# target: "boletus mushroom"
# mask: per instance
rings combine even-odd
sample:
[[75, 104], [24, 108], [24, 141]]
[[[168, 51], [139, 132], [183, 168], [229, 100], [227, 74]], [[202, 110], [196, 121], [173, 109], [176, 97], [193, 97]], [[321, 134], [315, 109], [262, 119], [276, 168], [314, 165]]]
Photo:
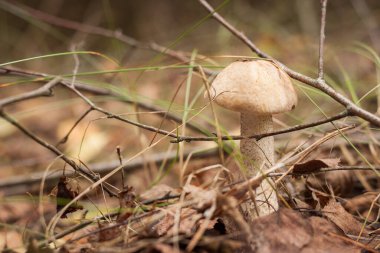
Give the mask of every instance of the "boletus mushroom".
[[[270, 61], [261, 59], [249, 61], [245, 60], [234, 62], [221, 71], [211, 85], [210, 92], [216, 103], [225, 108], [241, 113], [241, 136], [248, 136], [266, 133], [273, 131], [273, 124], [272, 115], [289, 111], [293, 109], [297, 103], [297, 96], [293, 86], [289, 77], [283, 70]], [[240, 141], [240, 148], [247, 171], [246, 176], [251, 177], [271, 167], [274, 163], [274, 138], [270, 136], [261, 139], [257, 141], [254, 139], [244, 139]], [[273, 187], [274, 183], [268, 178], [262, 181], [261, 186], [256, 189], [256, 193], [261, 193], [256, 196], [256, 204], [251, 201], [246, 202], [242, 206], [247, 219], [251, 219], [257, 215], [262, 216], [269, 214], [278, 209], [277, 195]]]

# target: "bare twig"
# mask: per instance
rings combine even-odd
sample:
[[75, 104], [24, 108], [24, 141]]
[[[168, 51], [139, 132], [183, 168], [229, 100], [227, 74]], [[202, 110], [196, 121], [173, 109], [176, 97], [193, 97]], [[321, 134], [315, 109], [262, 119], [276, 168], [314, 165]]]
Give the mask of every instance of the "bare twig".
[[[117, 146], [116, 149], [119, 161], [119, 166], [122, 166], [123, 164], [123, 160], [121, 152], [121, 150], [120, 146]], [[125, 172], [123, 167], [120, 171], [121, 173], [122, 189], [123, 191], [125, 188]]]
[[84, 112], [73, 125], [67, 133], [56, 145], [57, 147], [62, 144], [66, 143], [70, 135], [77, 125], [94, 109], [90, 108]]
[[152, 132], [156, 132], [160, 134], [169, 136], [177, 139], [177, 135], [174, 133], [158, 128], [148, 125], [143, 124], [138, 122], [127, 119], [124, 118], [118, 115], [112, 113], [96, 105], [79, 91], [75, 88], [69, 85], [65, 84], [63, 85], [75, 93], [85, 101], [92, 109], [102, 113], [108, 118], [112, 118], [138, 127]]
[[[130, 104], [135, 104], [137, 107], [151, 111], [155, 111], [159, 113], [156, 113], [161, 116], [179, 123], [182, 123], [182, 118], [176, 115], [156, 106], [140, 102], [127, 99], [126, 97], [110, 90], [93, 86], [82, 82], [77, 81], [75, 84], [76, 89], [96, 95], [116, 97], [115, 98], [123, 102]], [[9, 75], [21, 76], [26, 77], [43, 77], [48, 79], [53, 77], [47, 74], [43, 73], [29, 71], [6, 67], [0, 67], [0, 74]], [[192, 130], [203, 134], [207, 132], [207, 131], [189, 122], [188, 121], [187, 127]], [[62, 79], [60, 83], [63, 84], [70, 85], [72, 80], [67, 79]]]
[[[28, 175], [22, 175], [11, 177], [4, 179], [0, 179], [0, 189], [7, 195], [9, 195], [8, 192], [15, 194], [25, 192], [22, 188], [20, 192], [19, 190], [13, 190], [10, 188], [16, 188], [25, 185], [29, 185], [36, 184], [40, 183], [43, 177], [44, 172], [37, 172], [33, 173], [29, 173]], [[110, 171], [120, 166], [120, 161], [118, 159], [113, 161], [90, 164], [87, 166], [95, 173], [101, 175]], [[173, 151], [169, 153], [167, 152], [155, 153], [149, 156], [149, 162], [158, 164], [164, 161], [171, 161], [176, 159], [178, 155], [177, 151]], [[217, 147], [209, 150], [200, 152], [196, 152], [196, 150], [188, 150], [184, 152], [184, 158], [186, 158], [191, 154], [191, 159], [199, 159], [213, 157], [218, 154]], [[121, 165], [123, 166], [122, 170], [128, 171], [128, 173], [132, 173], [135, 170], [142, 167], [144, 163], [144, 159], [139, 157], [132, 161], [126, 164], [124, 163]], [[58, 172], [53, 172], [46, 176], [45, 180], [45, 184], [49, 184], [56, 181], [62, 174]], [[73, 172], [65, 171], [66, 176], [69, 176], [73, 174]]]
[[[321, 120], [306, 124], [298, 125], [284, 129], [267, 133], [248, 136], [221, 136], [222, 141], [223, 140], [235, 140], [250, 139], [254, 139], [259, 140], [265, 137], [278, 135], [286, 133], [294, 132], [300, 130], [313, 127], [320, 125], [338, 120], [352, 115], [347, 111], [344, 111], [334, 116]], [[179, 136], [175, 138], [177, 139], [170, 141], [175, 143], [183, 141], [191, 142], [192, 141], [215, 141], [219, 138], [217, 137], [203, 137]]]
[[[147, 125], [137, 122], [126, 119], [105, 110], [97, 106], [91, 101], [77, 90], [69, 85], [64, 85], [68, 88], [74, 92], [90, 105], [92, 109], [102, 113], [109, 118], [113, 118], [118, 120], [144, 129], [150, 131], [175, 138], [172, 142], [176, 142], [187, 141], [187, 142], [194, 141], [216, 141], [218, 137], [200, 137], [180, 136], [176, 134], [162, 129]], [[256, 139], [258, 140], [265, 137], [287, 133], [297, 131], [303, 129], [308, 128], [319, 125], [334, 121], [351, 115], [347, 110], [347, 112], [343, 112], [335, 116], [320, 121], [288, 128], [288, 129], [281, 130], [258, 135], [246, 136], [221, 136], [221, 140], [231, 140], [252, 139]]]
[[321, 0], [321, 12], [320, 31], [319, 51], [319, 63], [318, 68], [319, 70], [318, 75], [318, 79], [320, 80], [324, 80], [324, 49], [325, 33], [326, 17], [327, 1], [329, 0]]
[[357, 116], [377, 126], [380, 126], [380, 118], [372, 113], [359, 107], [349, 99], [337, 92], [326, 83], [325, 80], [315, 79], [308, 76], [302, 74], [291, 69], [284, 64], [273, 58], [269, 55], [259, 49], [244, 33], [239, 31], [215, 11], [215, 9], [205, 0], [198, 0], [202, 6], [203, 6], [211, 13], [213, 18], [215, 19], [228, 30], [245, 44], [254, 52], [260, 57], [270, 59], [285, 71], [288, 75], [294, 79], [320, 90], [345, 107], [347, 111], [351, 113], [352, 115]]
[[58, 76], [53, 79], [41, 87], [35, 90], [28, 92], [22, 93], [22, 94], [6, 98], [0, 100], [0, 110], [1, 110], [6, 106], [19, 102], [30, 99], [38, 97], [48, 96], [52, 96], [53, 94], [53, 87], [61, 82], [62, 78]]
[[[80, 83], [76, 83], [74, 88], [71, 84], [69, 80], [60, 80], [60, 83], [74, 92], [84, 100], [91, 108], [76, 122], [78, 122], [84, 118], [91, 110], [95, 110], [104, 114], [109, 118], [113, 118], [118, 120], [141, 128], [146, 130], [164, 135], [167, 135], [173, 138], [172, 142], [176, 143], [184, 141], [188, 142], [195, 141], [217, 141], [218, 137], [202, 137], [180, 136], [162, 129], [147, 125], [127, 119], [107, 111], [102, 108], [97, 106], [80, 92], [79, 89], [86, 91], [92, 91], [98, 94], [100, 93], [105, 95], [112, 94], [112, 92]], [[257, 135], [247, 136], [220, 136], [222, 141], [223, 140], [257, 139], [258, 140], [265, 137], [278, 135], [292, 132], [316, 126], [335, 121], [353, 115], [350, 111], [345, 111], [329, 118], [306, 124], [298, 125], [285, 129]], [[38, 74], [22, 71], [6, 68], [0, 68], [7, 73], [13, 73], [30, 76], [48, 76], [44, 74]], [[169, 113], [165, 112], [162, 116], [164, 117], [173, 118]], [[207, 132], [195, 127], [199, 131], [203, 134]], [[20, 99], [10, 100], [17, 103]], [[142, 107], [147, 108], [146, 104], [140, 104]], [[36, 97], [34, 92], [32, 91], [33, 97]], [[177, 118], [181, 123], [182, 119]], [[120, 96], [116, 94], [113, 94], [115, 96]], [[65, 138], [59, 142], [60, 144]], [[24, 98], [24, 95], [19, 95]], [[40, 92], [45, 90], [43, 88]], [[7, 102], [8, 105], [11, 102]], [[190, 126], [189, 123], [186, 124]]]
[[[218, 137], [203, 137], [181, 136], [167, 131], [162, 129], [147, 125], [124, 118], [120, 116], [107, 111], [102, 108], [97, 106], [90, 100], [77, 90], [81, 88], [81, 83], [75, 85], [73, 88], [69, 81], [60, 80], [61, 84], [68, 88], [74, 92], [84, 100], [90, 107], [90, 108], [77, 122], [73, 127], [88, 114], [91, 110], [95, 110], [101, 112], [109, 118], [113, 118], [118, 120], [141, 128], [150, 131], [164, 135], [167, 135], [173, 138], [172, 142], [176, 143], [184, 141], [188, 142], [195, 141], [217, 141]], [[348, 111], [346, 111], [325, 119], [310, 123], [301, 125], [297, 125], [289, 128], [271, 132], [267, 133], [249, 136], [220, 136], [222, 140], [231, 140], [254, 139], [259, 140], [264, 137], [273, 136], [296, 131], [320, 125], [338, 120], [353, 115]], [[162, 116], [169, 117], [169, 114], [166, 113]], [[20, 99], [13, 101], [16, 102], [20, 101]], [[32, 91], [32, 95], [36, 93]], [[19, 96], [25, 97], [23, 94]], [[60, 144], [65, 138], [59, 142]], [[203, 134], [207, 131], [202, 131]], [[86, 91], [88, 89], [83, 89]], [[0, 105], [2, 103], [0, 100]]]
[[[8, 190], [15, 187], [40, 183], [42, 179], [43, 173], [39, 172], [29, 174], [26, 176], [14, 176], [0, 181], [0, 189], [5, 190], [5, 194], [8, 195]], [[361, 165], [356, 165], [354, 166], [343, 166], [322, 168], [317, 171], [309, 172], [286, 173], [286, 176], [300, 176], [305, 175], [327, 173], [335, 171], [373, 171], [374, 169], [380, 172], [380, 167], [373, 167]], [[114, 160], [116, 161], [94, 164], [90, 164], [89, 166], [93, 172], [103, 174], [116, 168], [119, 166], [119, 160]], [[168, 155], [165, 151], [164, 153], [153, 154], [151, 158], [151, 162], [159, 163], [166, 159], [171, 160], [175, 159], [177, 156], [176, 150]], [[217, 156], [218, 152], [217, 147], [206, 152], [196, 153], [192, 155], [192, 159], [200, 159]], [[123, 165], [123, 169], [131, 173], [136, 169], [141, 167], [143, 163], [143, 159], [136, 159], [135, 161]], [[180, 196], [177, 194], [170, 194], [154, 199], [144, 200], [142, 204], [149, 205], [155, 202], [169, 200]], [[62, 175], [59, 173], [55, 173], [55, 172], [48, 175], [45, 180], [47, 184], [55, 181]], [[279, 177], [285, 175], [285, 173], [270, 173], [267, 177]], [[238, 183], [244, 182], [242, 181], [231, 183], [227, 188]], [[10, 191], [14, 194], [18, 194], [24, 191]], [[186, 157], [192, 152], [187, 150], [184, 155]], [[70, 171], [65, 173], [67, 176], [71, 175]]]
[[[372, 170], [380, 171], [380, 167], [374, 167], [357, 165], [355, 166], [342, 166], [334, 167], [322, 168], [316, 171], [308, 172], [300, 172], [292, 173], [294, 172], [289, 173], [285, 174], [287, 175], [295, 176], [315, 174], [319, 174], [331, 172], [336, 171], [374, 171]], [[270, 177], [275, 177], [284, 175], [285, 173], [273, 173], [268, 175]]]

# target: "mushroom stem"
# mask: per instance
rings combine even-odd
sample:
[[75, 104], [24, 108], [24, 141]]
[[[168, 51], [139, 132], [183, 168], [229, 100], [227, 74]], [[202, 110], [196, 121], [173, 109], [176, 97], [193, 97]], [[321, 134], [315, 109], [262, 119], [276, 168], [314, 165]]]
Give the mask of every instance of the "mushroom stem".
[[[250, 177], [254, 176], [260, 173], [260, 169], [264, 171], [271, 167], [274, 163], [274, 140], [272, 136], [256, 141], [255, 139], [243, 139], [240, 143], [241, 152], [244, 158], [244, 163], [247, 169], [247, 176]], [[249, 221], [250, 220], [258, 215], [263, 216], [272, 213], [278, 209], [278, 205], [276, 193], [270, 184], [273, 185], [273, 181], [269, 181], [272, 180], [268, 178], [255, 190], [259, 195], [256, 196], [256, 204], [250, 201], [243, 205], [243, 209]], [[273, 124], [272, 115], [259, 115], [247, 112], [241, 112], [241, 136], [248, 136], [257, 134], [261, 134], [273, 131]]]

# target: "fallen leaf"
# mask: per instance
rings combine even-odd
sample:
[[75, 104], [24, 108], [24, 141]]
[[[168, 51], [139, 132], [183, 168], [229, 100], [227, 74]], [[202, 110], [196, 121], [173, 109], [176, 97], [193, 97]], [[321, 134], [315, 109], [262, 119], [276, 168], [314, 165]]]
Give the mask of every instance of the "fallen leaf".
[[337, 239], [333, 237], [331, 237], [331, 233], [336, 234], [340, 233], [332, 223], [327, 220], [320, 217], [313, 216], [307, 219], [312, 226], [314, 235], [312, 241], [305, 248], [301, 250], [301, 253], [320, 253], [324, 252], [345, 253], [358, 253], [363, 251], [357, 247], [353, 245]]
[[136, 196], [133, 187], [130, 187], [126, 186], [123, 190], [118, 193], [119, 203], [120, 207], [119, 214], [117, 220], [119, 223], [124, 221], [130, 217], [133, 213], [134, 209], [136, 206], [136, 201], [135, 203]]
[[195, 208], [200, 209], [208, 208], [211, 204], [215, 202], [218, 194], [216, 190], [210, 189], [205, 189], [192, 185], [186, 185], [183, 187], [183, 191], [189, 194], [191, 194], [193, 200], [197, 200], [197, 204]]
[[90, 241], [95, 242], [103, 242], [111, 240], [116, 238], [116, 237], [120, 236], [121, 232], [121, 230], [119, 226], [113, 227], [109, 229], [104, 229], [106, 228], [114, 225], [114, 223], [102, 222], [104, 223], [100, 222], [98, 224], [98, 228], [100, 231], [92, 236], [90, 240]]
[[30, 239], [29, 241], [29, 245], [28, 245], [26, 253], [54, 253], [54, 250], [50, 248], [45, 247], [43, 248], [38, 246], [38, 244], [36, 240], [34, 239]]
[[343, 196], [349, 194], [352, 190], [353, 181], [354, 177], [352, 171], [330, 171], [332, 172], [323, 173], [315, 175], [309, 176], [306, 183], [314, 188], [329, 194], [333, 193], [334, 195]]
[[176, 247], [161, 243], [156, 243], [150, 248], [152, 249], [147, 250], [147, 252], [162, 253], [179, 253], [183, 252], [176, 248]]
[[[159, 220], [156, 224], [151, 227], [150, 232], [151, 235], [158, 237], [166, 235], [167, 236], [174, 235], [175, 231], [175, 221], [176, 207], [172, 208], [169, 208], [169, 210], [165, 210], [166, 214], [163, 218]], [[182, 208], [181, 211], [179, 224], [178, 231], [179, 234], [184, 234], [189, 235], [195, 232], [198, 226], [202, 216], [201, 214], [198, 214], [196, 210], [188, 208]], [[216, 224], [214, 222], [212, 225]]]
[[310, 174], [318, 171], [323, 168], [333, 167], [337, 167], [340, 161], [340, 158], [326, 158], [324, 159], [315, 159], [307, 161], [303, 163], [299, 163], [294, 165], [293, 171], [293, 174]]
[[312, 241], [313, 232], [312, 227], [306, 219], [305, 219], [298, 213], [289, 209], [280, 209], [279, 211], [270, 215], [259, 218], [254, 221], [251, 228], [256, 248], [258, 253], [281, 252], [298, 252]]
[[220, 252], [227, 253], [242, 252], [238, 249], [242, 249], [244, 247], [244, 243], [241, 241], [230, 239], [230, 238], [229, 234], [226, 238], [226, 236], [203, 236], [201, 240], [199, 241], [198, 246], [202, 249], [204, 249], [203, 253], [204, 252], [213, 252], [218, 253]]
[[327, 220], [319, 217], [312, 217], [306, 218], [299, 213], [293, 210], [284, 208], [267, 216], [261, 217], [255, 220], [251, 226], [252, 235], [256, 253], [269, 253], [273, 252], [292, 253], [317, 253], [321, 252], [348, 253], [360, 253], [361, 249], [346, 242], [332, 238], [328, 233], [334, 233], [339, 234], [340, 232], [336, 227]]
[[139, 196], [141, 201], [147, 200], [156, 199], [162, 198], [170, 194], [175, 194], [179, 193], [179, 191], [167, 185], [163, 184], [159, 184], [154, 186], [150, 189]]
[[371, 213], [369, 214], [372, 204], [376, 199], [379, 195], [379, 192], [366, 192], [366, 193], [356, 196], [350, 199], [347, 199], [343, 204], [344, 208], [350, 213], [355, 215], [359, 214], [364, 217], [368, 217], [368, 221], [373, 221], [377, 219], [377, 215], [379, 210], [378, 202], [379, 204], [379, 199], [377, 199], [377, 205], [375, 202], [372, 208]]
[[[79, 189], [75, 189], [71, 186], [67, 177], [66, 176], [62, 176], [59, 180], [57, 187], [57, 191], [56, 200], [57, 202], [56, 207], [57, 213], [61, 210], [79, 194]], [[61, 218], [67, 218], [67, 214], [74, 212], [78, 210], [82, 210], [83, 208], [82, 206], [76, 203], [74, 203], [67, 208], [61, 216]]]
[[20, 252], [20, 250], [21, 248], [21, 252], [26, 252], [25, 251], [23, 243], [23, 237], [22, 233], [10, 230], [5, 229], [3, 228], [0, 232], [0, 251], [3, 250], [8, 249], [6, 250], [15, 249], [19, 249], [17, 252]]
[[[351, 214], [346, 211], [340, 203], [335, 201], [335, 199], [330, 199], [330, 200], [327, 205], [323, 207], [322, 211], [324, 216], [325, 216], [338, 227], [347, 235], [353, 235], [357, 236], [361, 234], [362, 228], [362, 223], [361, 223], [357, 220]], [[364, 228], [362, 235], [368, 235], [368, 231]]]

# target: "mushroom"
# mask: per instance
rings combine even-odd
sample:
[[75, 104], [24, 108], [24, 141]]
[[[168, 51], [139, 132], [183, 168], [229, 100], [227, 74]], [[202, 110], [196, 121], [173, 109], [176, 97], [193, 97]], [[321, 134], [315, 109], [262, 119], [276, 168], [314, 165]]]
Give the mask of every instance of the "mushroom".
[[[272, 115], [292, 110], [297, 105], [297, 96], [293, 86], [289, 77], [283, 70], [269, 60], [256, 60], [250, 61], [244, 60], [232, 63], [219, 73], [213, 82], [211, 87], [210, 92], [216, 103], [225, 108], [241, 113], [241, 136], [248, 136], [266, 133], [273, 131], [273, 124]], [[274, 164], [274, 138], [272, 136], [263, 138], [258, 141], [254, 139], [242, 139], [240, 143], [240, 148], [247, 171], [247, 176], [250, 177], [257, 175], [262, 170], [264, 171]], [[256, 198], [256, 204], [250, 201], [246, 203], [242, 206], [247, 219], [249, 220], [255, 217], [269, 214], [278, 209], [277, 195], [273, 188], [274, 185], [272, 180], [267, 177], [255, 191], [260, 194]]]

